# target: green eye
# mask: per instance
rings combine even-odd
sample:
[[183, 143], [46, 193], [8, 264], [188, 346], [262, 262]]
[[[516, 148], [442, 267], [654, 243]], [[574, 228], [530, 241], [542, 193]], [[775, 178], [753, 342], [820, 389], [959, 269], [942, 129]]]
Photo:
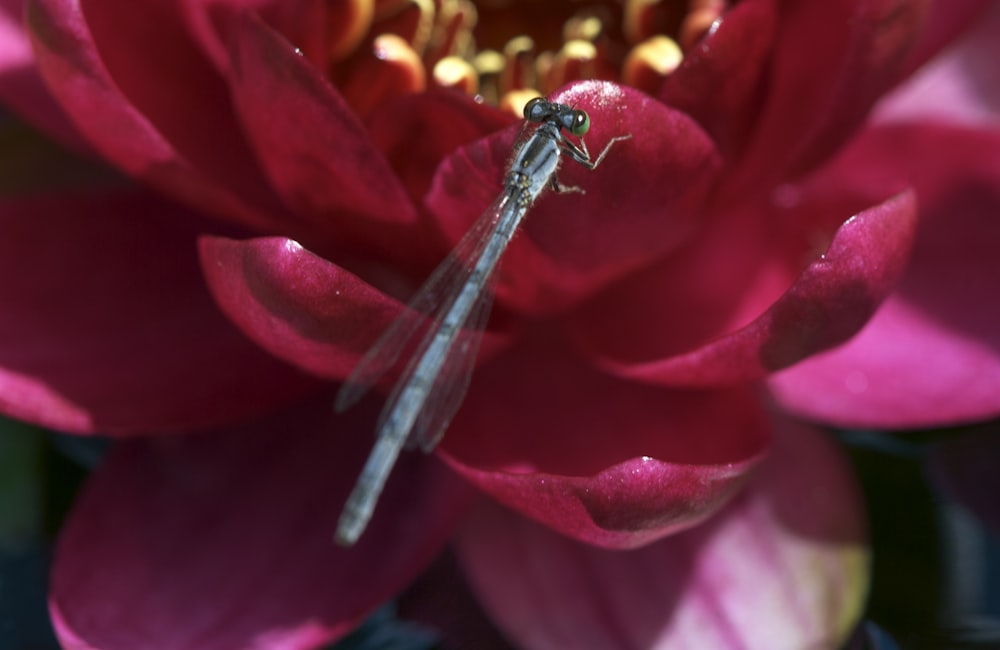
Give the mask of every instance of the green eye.
[[582, 110], [576, 110], [574, 114], [572, 127], [570, 131], [574, 135], [578, 137], [582, 137], [589, 131], [590, 125], [590, 120], [588, 114]]

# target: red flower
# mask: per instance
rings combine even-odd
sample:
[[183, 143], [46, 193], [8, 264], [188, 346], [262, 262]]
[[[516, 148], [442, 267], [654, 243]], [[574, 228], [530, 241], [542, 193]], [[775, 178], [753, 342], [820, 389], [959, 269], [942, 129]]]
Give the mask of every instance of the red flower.
[[[330, 540], [335, 517], [369, 447], [377, 399], [337, 418], [331, 413], [332, 391], [413, 290], [495, 195], [520, 124], [507, 114], [447, 89], [441, 48], [458, 47], [469, 9], [440, 10], [436, 33], [406, 10], [389, 19], [353, 2], [354, 17], [322, 13], [323, 3], [127, 3], [30, 0], [25, 15], [32, 46], [11, 27], [0, 97], [50, 131], [95, 153], [172, 201], [135, 188], [4, 202], [0, 297], [6, 311], [0, 403], [12, 415], [64, 430], [138, 437], [118, 445], [85, 488], [59, 541], [51, 595], [53, 616], [66, 647], [314, 647], [340, 635], [409, 583], [452, 537], [472, 587], [507, 635], [526, 647], [835, 644], [853, 624], [864, 589], [864, 536], [857, 493], [837, 453], [821, 436], [773, 414], [761, 397], [763, 378], [845, 341], [861, 329], [903, 272], [916, 226], [916, 196], [945, 197], [973, 174], [996, 199], [995, 150], [963, 137], [981, 156], [950, 175], [908, 173], [881, 129], [857, 132], [872, 103], [948, 41], [985, 3], [914, 1], [696, 3], [676, 30], [687, 49], [675, 70], [651, 30], [654, 14], [632, 13], [622, 33], [640, 45], [619, 57], [620, 40], [597, 38], [587, 58], [567, 45], [536, 80], [554, 90], [579, 76], [605, 78], [616, 55], [633, 87], [605, 81], [576, 82], [552, 96], [591, 113], [593, 152], [615, 135], [630, 134], [593, 173], [564, 165], [559, 177], [587, 193], [546, 196], [535, 205], [500, 269], [495, 315], [473, 387], [435, 457], [408, 456], [395, 471], [369, 530], [355, 549], [337, 549]], [[496, 30], [511, 16], [546, 25], [548, 5], [480, 19]], [[782, 399], [804, 412], [821, 397], [779, 379]], [[359, 25], [389, 28], [410, 40], [376, 39], [373, 59]], [[523, 86], [525, 68], [511, 64], [490, 91]], [[839, 400], [844, 420], [866, 422], [872, 412]], [[945, 419], [997, 412], [987, 401]], [[466, 71], [451, 86], [489, 80]], [[960, 311], [978, 325], [988, 310]], [[935, 286], [919, 275], [906, 289]], [[974, 291], [953, 297], [966, 307]]]

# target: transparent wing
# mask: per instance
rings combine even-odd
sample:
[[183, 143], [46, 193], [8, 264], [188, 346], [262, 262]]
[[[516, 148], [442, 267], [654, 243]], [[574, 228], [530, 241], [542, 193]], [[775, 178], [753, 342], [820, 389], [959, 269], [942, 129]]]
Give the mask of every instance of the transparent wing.
[[[508, 197], [504, 192], [481, 214], [453, 250], [433, 272], [411, 299], [406, 308], [381, 335], [362, 358], [341, 386], [335, 399], [335, 411], [343, 412], [359, 401], [397, 361], [422, 325], [426, 325], [428, 316], [434, 317], [434, 323], [444, 316], [442, 306], [448, 306], [464, 285], [472, 272], [473, 266], [486, 244], [490, 233], [501, 216]], [[437, 326], [431, 324], [430, 331], [434, 331]]]
[[486, 282], [471, 311], [465, 327], [457, 334], [459, 338], [446, 356], [441, 370], [430, 388], [431, 396], [418, 416], [408, 442], [408, 446], [419, 446], [426, 454], [434, 449], [443, 436], [447, 428], [463, 401], [472, 377], [478, 352], [493, 303], [493, 279], [496, 273], [491, 273], [491, 278]]

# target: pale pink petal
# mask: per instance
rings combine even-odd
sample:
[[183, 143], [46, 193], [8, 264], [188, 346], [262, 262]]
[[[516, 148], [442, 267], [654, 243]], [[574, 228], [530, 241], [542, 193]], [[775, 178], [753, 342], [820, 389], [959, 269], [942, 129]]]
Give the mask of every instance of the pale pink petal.
[[706, 524], [637, 550], [622, 552], [603, 550], [575, 542], [499, 508], [479, 508], [461, 529], [457, 548], [468, 580], [484, 607], [509, 638], [524, 650], [630, 648], [685, 650], [721, 649], [837, 648], [860, 616], [868, 582], [863, 503], [848, 466], [832, 443], [817, 431], [788, 424], [780, 432], [772, 457], [760, 465], [745, 493]]

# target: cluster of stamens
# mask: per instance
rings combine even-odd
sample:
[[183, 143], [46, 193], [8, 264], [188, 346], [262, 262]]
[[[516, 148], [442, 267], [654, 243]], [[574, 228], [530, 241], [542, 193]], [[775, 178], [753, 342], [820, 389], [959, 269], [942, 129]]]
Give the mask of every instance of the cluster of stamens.
[[352, 0], [329, 4], [328, 52], [331, 77], [355, 110], [362, 114], [394, 96], [435, 87], [454, 88], [518, 114], [528, 98], [549, 93], [571, 81], [586, 79], [614, 80], [652, 93], [681, 63], [685, 53], [715, 26], [730, 0], [621, 0], [617, 2], [585, 2], [569, 0], [483, 0], [475, 3], [469, 0]]

